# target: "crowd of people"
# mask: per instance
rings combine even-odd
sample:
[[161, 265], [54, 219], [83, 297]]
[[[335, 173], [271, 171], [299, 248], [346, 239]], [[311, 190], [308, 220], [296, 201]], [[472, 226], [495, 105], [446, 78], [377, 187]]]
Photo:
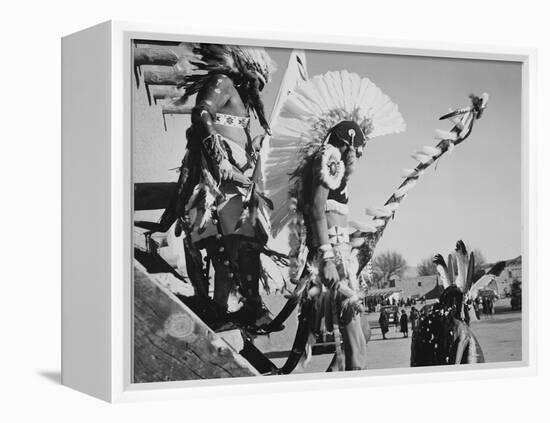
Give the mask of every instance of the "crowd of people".
[[380, 296], [378, 297], [367, 297], [364, 304], [366, 308], [369, 313], [374, 312], [379, 312], [382, 306], [390, 305], [397, 306], [401, 308], [406, 307], [413, 307], [417, 305], [426, 305], [426, 299], [424, 296], [411, 298], [411, 297], [395, 299], [394, 297], [390, 298], [385, 298]]
[[[403, 308], [400, 313], [399, 310], [395, 312], [395, 316], [392, 317], [397, 331], [398, 329], [403, 335], [403, 337], [408, 337], [409, 333], [409, 322], [411, 327], [411, 331], [414, 331], [420, 317], [420, 313], [413, 305], [410, 311], [407, 315], [407, 311]], [[385, 309], [381, 309], [379, 319], [378, 321], [382, 332], [383, 339], [386, 339], [386, 335], [389, 331], [390, 323], [390, 313]]]
[[[416, 304], [425, 305], [427, 300], [423, 297], [416, 299], [402, 299], [396, 300], [395, 298], [389, 299], [389, 298], [378, 300], [370, 298], [367, 302], [367, 310], [370, 312], [380, 312], [378, 321], [382, 334], [383, 339], [387, 339], [386, 336], [389, 331], [391, 326], [395, 326], [395, 330], [401, 332], [405, 338], [409, 336], [409, 324], [411, 333], [415, 330], [422, 312], [422, 307], [420, 310], [415, 307]], [[471, 307], [478, 317], [484, 316], [489, 319], [495, 314], [494, 305], [495, 298], [488, 296], [478, 296], [469, 307]], [[394, 311], [385, 306], [396, 306], [402, 309]], [[406, 307], [410, 307], [410, 311], [407, 313]]]

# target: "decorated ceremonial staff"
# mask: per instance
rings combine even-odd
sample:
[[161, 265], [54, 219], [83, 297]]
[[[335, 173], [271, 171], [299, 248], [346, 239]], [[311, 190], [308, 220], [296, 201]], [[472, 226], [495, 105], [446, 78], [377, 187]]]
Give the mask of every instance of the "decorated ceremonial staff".
[[439, 296], [439, 302], [433, 306], [427, 306], [428, 310], [422, 313], [419, 323], [412, 336], [410, 364], [414, 367], [421, 366], [459, 364], [472, 364], [484, 362], [484, 356], [478, 341], [469, 327], [471, 310], [470, 306], [477, 297], [480, 290], [492, 285], [496, 286], [495, 280], [505, 267], [505, 261], [498, 262], [484, 275], [474, 283], [475, 269], [475, 260], [473, 252], [469, 255], [463, 241], [459, 240], [456, 244], [455, 251], [455, 260], [450, 253], [447, 261], [439, 254], [435, 255], [433, 260], [445, 291]]
[[206, 250], [208, 259], [215, 271], [214, 301], [218, 308], [217, 315], [209, 323], [216, 325], [223, 323], [228, 304], [228, 297], [232, 291], [238, 291], [244, 299], [244, 305], [234, 318], [244, 325], [256, 326], [256, 321], [265, 314], [259, 292], [260, 254], [267, 240], [267, 231], [262, 224], [262, 214], [256, 211], [260, 202], [265, 200], [255, 188], [251, 179], [255, 168], [258, 146], [250, 132], [251, 113], [256, 116], [265, 132], [269, 130], [260, 93], [269, 81], [274, 68], [271, 60], [263, 48], [258, 48], [212, 44], [196, 44], [191, 46], [188, 54], [182, 56], [178, 68], [183, 70], [180, 75], [179, 96], [171, 101], [174, 107], [184, 106], [190, 96], [196, 95], [195, 104], [191, 111], [191, 125], [187, 132], [187, 146], [185, 156], [181, 164], [177, 190], [162, 216], [157, 230], [166, 231], [175, 223], [176, 235], [185, 232], [185, 248], [187, 271], [199, 295], [208, 299], [208, 276], [200, 250]]
[[[354, 280], [371, 259], [375, 248], [389, 222], [394, 216], [401, 202], [428, 167], [470, 135], [475, 121], [480, 117], [487, 103], [487, 94], [481, 97], [471, 96], [472, 106], [449, 113], [441, 119], [451, 119], [455, 127], [450, 131], [436, 131], [436, 138], [440, 140], [436, 147], [426, 146], [412, 156], [419, 162], [415, 168], [405, 170], [403, 181], [382, 207], [366, 209], [372, 219], [365, 223], [341, 221], [341, 225], [330, 232], [334, 240], [348, 244], [350, 249], [346, 272], [341, 272], [342, 266], [329, 264], [338, 248], [323, 246], [312, 225], [317, 223], [310, 210], [323, 202], [315, 203], [305, 194], [309, 184], [322, 178], [309, 176], [307, 163], [320, 163], [314, 169], [329, 168], [328, 175], [337, 175], [338, 160], [324, 155], [332, 147], [322, 147], [334, 139], [333, 131], [340, 133], [339, 142], [346, 144], [340, 129], [348, 127], [348, 143], [354, 143], [357, 132], [352, 123], [358, 121], [364, 139], [402, 130], [405, 126], [395, 106], [371, 81], [343, 72], [316, 77], [299, 87], [285, 109], [287, 121], [283, 119], [275, 129], [272, 141], [273, 150], [267, 165], [268, 182], [267, 187], [275, 205], [271, 221], [273, 235], [290, 222], [290, 239], [292, 261], [291, 278], [297, 285], [287, 303], [270, 325], [282, 325], [296, 304], [300, 303], [299, 324], [292, 350], [281, 372], [291, 373], [319, 332], [319, 318], [327, 308], [327, 298], [344, 299], [340, 304], [340, 310], [348, 310], [347, 319], [339, 320], [342, 325], [349, 324], [349, 309], [356, 320], [360, 307], [359, 300], [364, 293]], [[355, 336], [355, 346], [346, 329], [343, 336], [346, 368], [360, 368], [364, 366], [364, 345], [361, 337]], [[326, 199], [327, 227], [329, 223], [328, 213], [346, 214], [348, 207], [339, 201], [346, 191], [326, 185], [329, 192]], [[296, 170], [292, 174], [295, 186], [288, 198], [284, 186], [288, 181], [283, 172], [288, 172], [288, 166]], [[335, 330], [336, 355], [329, 369], [342, 368], [338, 336]], [[353, 110], [354, 118], [347, 120], [334, 110]], [[328, 117], [340, 116], [342, 125], [328, 126]], [[310, 140], [323, 131], [327, 134], [316, 146]], [[325, 321], [334, 322], [346, 314], [334, 315], [325, 317]], [[353, 144], [357, 156], [364, 146]], [[362, 99], [362, 107], [370, 107], [368, 114], [356, 103]], [[352, 333], [357, 334], [358, 323], [354, 323]], [[328, 290], [338, 294], [321, 295]], [[343, 153], [351, 164], [350, 154]], [[354, 294], [346, 290], [351, 284]], [[345, 166], [347, 175], [352, 166]], [[339, 283], [333, 283], [337, 273]], [[302, 160], [296, 165], [296, 156]], [[288, 207], [293, 200], [296, 206]], [[281, 172], [281, 164], [287, 165]], [[333, 272], [335, 266], [338, 272]]]

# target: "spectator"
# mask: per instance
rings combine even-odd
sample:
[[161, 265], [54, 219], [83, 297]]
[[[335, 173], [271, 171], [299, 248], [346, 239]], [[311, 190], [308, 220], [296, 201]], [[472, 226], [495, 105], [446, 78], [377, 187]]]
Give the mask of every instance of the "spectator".
[[408, 318], [405, 309], [403, 309], [401, 313], [401, 316], [399, 320], [400, 321], [401, 331], [403, 333], [403, 337], [408, 337]]
[[416, 308], [414, 306], [411, 308], [410, 317], [411, 327], [411, 331], [415, 332], [414, 331], [416, 327], [419, 316], [419, 314]]
[[388, 331], [388, 316], [387, 316], [385, 311], [381, 311], [379, 319], [379, 322], [383, 338], [384, 339], [386, 339], [386, 334]]

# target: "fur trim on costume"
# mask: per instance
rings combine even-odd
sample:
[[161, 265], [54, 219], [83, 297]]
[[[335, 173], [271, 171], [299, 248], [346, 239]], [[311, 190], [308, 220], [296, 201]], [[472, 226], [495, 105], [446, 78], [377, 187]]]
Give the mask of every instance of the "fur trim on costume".
[[328, 188], [332, 190], [337, 189], [340, 185], [345, 172], [345, 166], [342, 160], [340, 151], [335, 147], [329, 144], [327, 144], [322, 147], [320, 159], [319, 178], [321, 183]]

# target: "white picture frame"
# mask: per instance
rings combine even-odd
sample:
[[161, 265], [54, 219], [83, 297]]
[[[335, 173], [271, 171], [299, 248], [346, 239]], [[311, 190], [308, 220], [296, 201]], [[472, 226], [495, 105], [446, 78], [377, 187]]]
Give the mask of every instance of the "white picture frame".
[[[536, 50], [427, 42], [421, 44], [409, 41], [276, 33], [249, 33], [245, 31], [230, 34], [204, 27], [191, 28], [184, 25], [158, 25], [121, 22], [107, 22], [63, 38], [63, 123], [63, 191], [62, 384], [111, 402], [146, 400], [218, 395], [275, 392], [372, 385], [434, 382], [448, 379], [463, 380], [504, 376], [525, 376], [536, 372], [536, 341], [535, 337], [537, 276], [535, 272], [536, 249], [535, 180], [534, 101], [535, 96]], [[466, 369], [460, 367], [395, 369], [325, 374], [288, 375], [283, 378], [244, 378], [138, 384], [131, 383], [132, 342], [132, 259], [131, 96], [132, 82], [131, 39], [172, 40], [341, 51], [520, 62], [522, 66], [522, 245], [524, 290], [522, 361], [517, 362], [482, 364]], [[83, 198], [82, 191], [90, 194]]]

